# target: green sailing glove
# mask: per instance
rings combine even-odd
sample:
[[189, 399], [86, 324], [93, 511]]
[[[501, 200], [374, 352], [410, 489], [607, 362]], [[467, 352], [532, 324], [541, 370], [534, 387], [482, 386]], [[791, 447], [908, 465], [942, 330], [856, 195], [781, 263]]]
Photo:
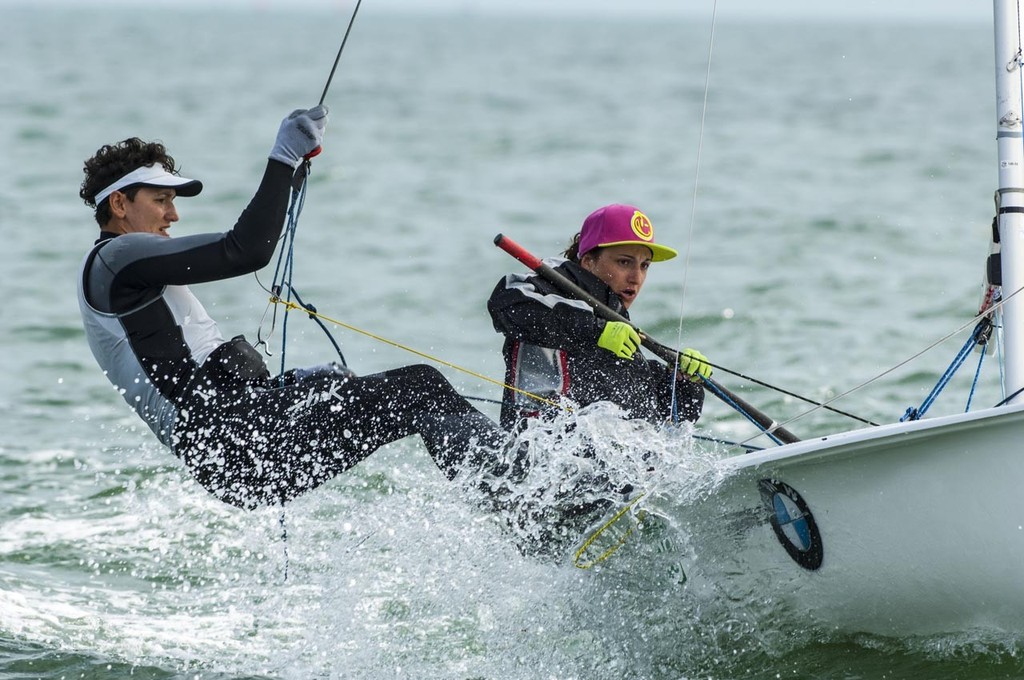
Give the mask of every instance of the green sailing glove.
[[611, 352], [621, 358], [632, 360], [633, 355], [641, 344], [641, 339], [638, 333], [627, 323], [615, 321], [608, 321], [597, 342], [598, 346]]
[[687, 348], [683, 350], [679, 357], [679, 366], [681, 371], [686, 374], [691, 376], [691, 381], [698, 382], [703, 378], [711, 378], [712, 370], [707, 358], [701, 353], [694, 349]]

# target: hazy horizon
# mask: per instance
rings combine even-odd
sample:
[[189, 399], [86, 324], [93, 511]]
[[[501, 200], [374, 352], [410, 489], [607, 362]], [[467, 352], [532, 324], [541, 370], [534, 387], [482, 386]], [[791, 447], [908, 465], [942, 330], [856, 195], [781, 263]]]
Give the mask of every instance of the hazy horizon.
[[[436, 13], [450, 12], [485, 14], [638, 16], [676, 16], [711, 15], [714, 8], [719, 17], [791, 20], [800, 18], [857, 20], [916, 19], [927, 21], [983, 22], [989, 20], [992, 10], [991, 3], [963, 0], [933, 0], [923, 7], [920, 3], [904, 1], [868, 0], [855, 4], [834, 4], [800, 0], [720, 0], [716, 9], [713, 0], [682, 2], [675, 0], [634, 0], [629, 4], [604, 0], [448, 0], [370, 0], [361, 6], [361, 11]], [[0, 7], [52, 5], [81, 7], [109, 5], [138, 6], [138, 10], [186, 6], [211, 6], [205, 0], [176, 0], [172, 2], [139, 3], [135, 0], [0, 0]], [[293, 8], [301, 7], [350, 11], [355, 5], [355, 0], [221, 0], [216, 7], [250, 7], [254, 9]]]

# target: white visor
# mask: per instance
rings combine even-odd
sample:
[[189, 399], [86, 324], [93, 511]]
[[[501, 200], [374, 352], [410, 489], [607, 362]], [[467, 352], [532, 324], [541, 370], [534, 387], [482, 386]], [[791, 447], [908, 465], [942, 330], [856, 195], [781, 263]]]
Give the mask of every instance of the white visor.
[[197, 195], [203, 189], [200, 181], [175, 175], [168, 172], [159, 163], [147, 166], [142, 166], [126, 174], [98, 193], [94, 201], [97, 206], [114, 192], [132, 185], [140, 185], [156, 187], [170, 187], [176, 190], [177, 195], [189, 197]]

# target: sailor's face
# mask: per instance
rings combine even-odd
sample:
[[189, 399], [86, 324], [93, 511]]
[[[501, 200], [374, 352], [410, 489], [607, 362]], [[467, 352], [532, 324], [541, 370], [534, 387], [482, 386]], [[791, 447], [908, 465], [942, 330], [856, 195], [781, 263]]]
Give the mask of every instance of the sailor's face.
[[153, 233], [169, 238], [168, 230], [173, 222], [179, 219], [174, 202], [177, 192], [172, 188], [140, 187], [133, 200], [129, 200], [126, 195], [119, 191], [114, 192], [110, 197], [112, 214], [117, 218], [120, 233]]
[[618, 245], [598, 248], [585, 254], [581, 259], [580, 263], [583, 268], [598, 277], [616, 293], [622, 301], [624, 307], [628, 309], [637, 297], [645, 281], [648, 269], [652, 261], [652, 251], [643, 245]]

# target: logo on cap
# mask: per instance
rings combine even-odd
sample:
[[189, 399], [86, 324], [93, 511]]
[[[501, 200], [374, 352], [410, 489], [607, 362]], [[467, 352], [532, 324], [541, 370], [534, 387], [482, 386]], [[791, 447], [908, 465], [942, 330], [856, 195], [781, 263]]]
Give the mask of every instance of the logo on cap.
[[653, 227], [647, 216], [638, 210], [636, 210], [633, 215], [630, 223], [632, 230], [638, 237], [644, 241], [651, 241], [653, 238]]

